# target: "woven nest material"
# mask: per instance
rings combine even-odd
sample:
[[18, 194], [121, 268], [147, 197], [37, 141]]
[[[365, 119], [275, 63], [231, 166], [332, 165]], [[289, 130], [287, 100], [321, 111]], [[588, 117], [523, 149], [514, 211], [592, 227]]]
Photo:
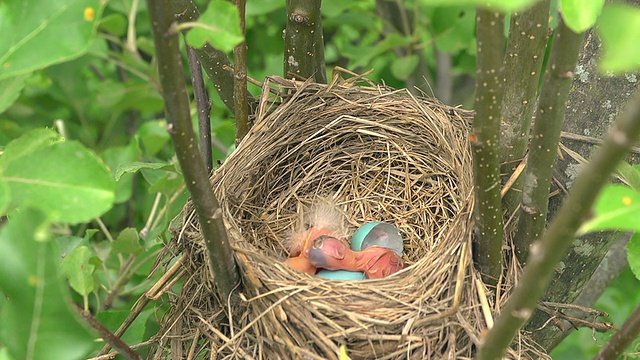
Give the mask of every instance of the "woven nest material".
[[[183, 264], [188, 275], [167, 319], [160, 344], [169, 346], [172, 358], [185, 358], [187, 353], [200, 358], [337, 359], [346, 352], [351, 359], [384, 359], [471, 358], [491, 312], [483, 311], [492, 306], [471, 262], [472, 162], [468, 140], [470, 113], [427, 98], [417, 98], [405, 90], [395, 90], [353, 78], [348, 81], [337, 78], [329, 85], [292, 81], [273, 76], [266, 80], [253, 131], [215, 173], [212, 182], [223, 211], [223, 216], [242, 276], [242, 302], [228, 308], [226, 299], [217, 299], [197, 221], [191, 207], [185, 208], [183, 223], [172, 246], [187, 257]], [[298, 272], [281, 262], [288, 256], [287, 239], [299, 221], [300, 213], [320, 197], [330, 197], [346, 214], [350, 231], [369, 221], [395, 222], [404, 237], [407, 268], [385, 279], [356, 281], [331, 281]], [[526, 358], [528, 353], [538, 354], [523, 335], [517, 350], [510, 350], [510, 357]]]

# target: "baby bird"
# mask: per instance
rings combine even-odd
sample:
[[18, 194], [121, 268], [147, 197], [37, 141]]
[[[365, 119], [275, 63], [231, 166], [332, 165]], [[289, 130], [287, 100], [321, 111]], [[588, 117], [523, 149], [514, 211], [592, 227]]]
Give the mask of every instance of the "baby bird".
[[321, 268], [329, 270], [338, 270], [361, 271], [370, 279], [383, 278], [401, 270], [404, 266], [404, 262], [402, 258], [395, 253], [392, 249], [378, 246], [371, 246], [359, 252], [351, 250], [345, 242], [330, 236], [321, 236], [313, 240], [311, 248], [306, 251], [309, 263], [317, 268]]
[[299, 230], [291, 236], [289, 244], [290, 251], [289, 258], [285, 260], [286, 264], [299, 271], [314, 275], [317, 271], [318, 267], [310, 263], [308, 258], [309, 254], [308, 250], [312, 247], [314, 240], [324, 236], [343, 239], [347, 236], [345, 216], [336, 204], [330, 199], [323, 198], [318, 200], [309, 208], [304, 213], [298, 226]]

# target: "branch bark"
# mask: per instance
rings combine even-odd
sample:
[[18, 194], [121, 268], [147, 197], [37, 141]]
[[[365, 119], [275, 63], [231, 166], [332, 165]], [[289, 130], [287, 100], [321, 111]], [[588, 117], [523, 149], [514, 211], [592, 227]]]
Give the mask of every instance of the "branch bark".
[[[502, 173], [509, 177], [525, 154], [528, 145], [529, 133], [537, 96], [542, 64], [548, 37], [548, 21], [550, 5], [550, 0], [545, 0], [537, 3], [532, 7], [522, 13], [513, 13], [511, 19], [505, 64], [505, 91], [502, 106], [501, 149], [501, 161], [506, 164], [502, 168]], [[517, 208], [521, 200], [521, 181], [516, 181], [509, 192], [504, 196], [503, 205], [507, 214], [512, 214]]]
[[503, 225], [500, 192], [500, 170], [498, 154], [499, 148], [500, 113], [503, 92], [504, 34], [504, 15], [493, 11], [478, 8], [477, 13], [477, 71], [475, 108], [476, 112], [470, 137], [474, 158], [475, 200], [475, 225], [476, 247], [474, 254], [474, 260], [482, 275], [485, 282], [495, 285], [502, 271], [502, 261], [501, 257], [503, 233]]
[[204, 83], [201, 65], [193, 48], [187, 44], [186, 40], [184, 41], [186, 48], [195, 102], [197, 110], [199, 129], [199, 148], [208, 173], [210, 174], [213, 168], [211, 130], [210, 113], [211, 109], [211, 105], [207, 90]]
[[306, 79], [310, 78], [319, 83], [327, 83], [326, 68], [324, 57], [324, 47], [323, 32], [321, 14], [321, 0], [286, 0], [287, 20], [285, 33], [284, 68], [284, 74], [286, 78], [290, 73]]
[[171, 28], [174, 18], [170, 0], [147, 0], [158, 64], [160, 81], [165, 105], [166, 118], [168, 123], [167, 127], [189, 191], [196, 210], [209, 255], [210, 263], [220, 298], [226, 300], [240, 281], [237, 268], [224, 226], [218, 202], [212, 191], [202, 158], [198, 152], [195, 134], [192, 127], [183, 65], [179, 49], [178, 33]]
[[514, 238], [514, 243], [517, 257], [523, 264], [526, 260], [531, 243], [540, 236], [544, 229], [547, 217], [550, 184], [553, 174], [553, 165], [556, 158], [558, 145], [563, 123], [567, 100], [578, 58], [580, 47], [584, 38], [584, 34], [577, 34], [567, 27], [561, 18], [555, 32], [542, 87], [536, 118], [532, 132], [527, 164], [523, 177], [522, 199], [519, 215], [518, 229]]
[[[201, 48], [194, 49], [207, 75], [212, 82], [218, 94], [225, 105], [232, 113], [235, 113], [233, 97], [234, 90], [234, 77], [232, 73], [224, 68], [232, 68], [230, 60], [226, 54], [207, 43]], [[176, 19], [180, 22], [191, 22], [196, 21], [201, 14], [192, 0], [172, 0], [173, 11], [176, 15]], [[257, 101], [251, 94], [247, 93], [247, 98], [252, 113]]]
[[[236, 137], [235, 142], [237, 146], [245, 135], [249, 132], [247, 88], [247, 44], [245, 40], [233, 49], [234, 62], [234, 103], [236, 126]], [[245, 29], [246, 17], [245, 13], [246, 5], [246, 0], [234, 0], [233, 2], [238, 8], [240, 19], [240, 26], [243, 36], [245, 35]]]
[[610, 175], [627, 153], [629, 148], [640, 138], [640, 91], [628, 104], [627, 108], [616, 123], [603, 145], [594, 155], [589, 165], [583, 169], [576, 179], [565, 202], [541, 239], [532, 245], [527, 265], [516, 287], [481, 346], [478, 356], [479, 360], [500, 358], [513, 339], [518, 330], [530, 317], [551, 278], [555, 266], [566, 254], [573, 240], [575, 233], [588, 214], [600, 190], [608, 181]]

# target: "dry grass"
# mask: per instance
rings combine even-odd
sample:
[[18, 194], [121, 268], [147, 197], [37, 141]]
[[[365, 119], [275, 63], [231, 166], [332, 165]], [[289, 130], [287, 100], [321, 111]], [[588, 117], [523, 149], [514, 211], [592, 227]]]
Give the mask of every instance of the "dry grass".
[[[180, 293], [173, 296], [171, 311], [159, 336], [158, 356], [181, 358], [338, 359], [342, 344], [352, 359], [388, 359], [471, 358], [495, 307], [471, 262], [472, 163], [467, 137], [471, 113], [444, 105], [432, 99], [414, 97], [407, 91], [377, 86], [357, 77], [345, 81], [337, 77], [331, 85], [297, 82], [273, 76], [266, 81], [255, 125], [246, 139], [215, 173], [212, 181], [244, 281], [240, 302], [230, 307], [216, 296], [196, 218], [190, 205], [186, 207], [171, 250], [185, 255], [186, 276]], [[301, 218], [301, 212], [319, 197], [331, 197], [346, 213], [351, 231], [369, 221], [387, 221], [397, 224], [405, 239], [405, 260], [410, 267], [385, 279], [358, 281], [330, 281], [300, 273], [281, 263], [287, 256], [286, 239]], [[537, 353], [524, 337], [509, 356], [525, 358]], [[504, 281], [500, 299], [514, 281]]]

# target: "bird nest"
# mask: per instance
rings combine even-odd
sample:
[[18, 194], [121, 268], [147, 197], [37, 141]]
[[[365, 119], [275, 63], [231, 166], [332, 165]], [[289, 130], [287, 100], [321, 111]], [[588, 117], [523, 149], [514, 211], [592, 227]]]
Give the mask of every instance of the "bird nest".
[[[180, 254], [186, 275], [180, 292], [172, 297], [171, 310], [160, 333], [160, 353], [176, 358], [324, 359], [379, 359], [472, 358], [491, 314], [493, 304], [471, 261], [472, 161], [468, 138], [471, 113], [401, 90], [378, 86], [359, 76], [345, 81], [338, 77], [328, 85], [269, 77], [265, 82], [254, 126], [232, 155], [216, 171], [212, 180], [242, 279], [239, 300], [230, 302], [217, 296], [198, 222], [190, 203], [185, 209], [171, 249]], [[288, 257], [287, 239], [299, 223], [300, 214], [318, 199], [329, 197], [345, 213], [350, 232], [368, 221], [384, 221], [396, 224], [403, 236], [405, 269], [384, 279], [353, 281], [332, 281], [298, 272], [281, 262]], [[509, 350], [511, 357], [526, 358], [536, 348], [522, 335], [517, 350]]]

